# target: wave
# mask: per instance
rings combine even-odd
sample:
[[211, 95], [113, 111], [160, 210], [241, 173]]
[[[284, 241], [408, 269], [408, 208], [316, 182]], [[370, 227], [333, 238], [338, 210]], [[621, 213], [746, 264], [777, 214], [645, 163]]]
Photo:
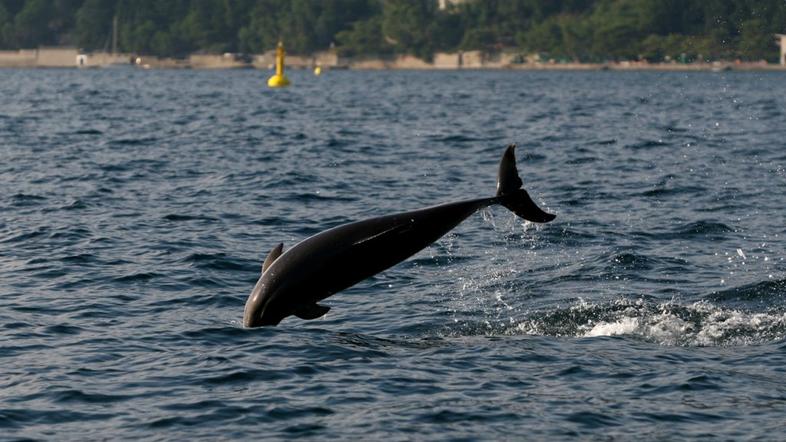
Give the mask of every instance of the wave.
[[41, 237], [45, 235], [50, 232], [50, 228], [46, 226], [42, 226], [33, 231], [23, 232], [11, 232], [8, 236], [4, 237], [0, 237], [0, 243], [14, 243], [25, 242], [29, 240]]
[[650, 198], [657, 197], [663, 197], [686, 194], [702, 194], [708, 191], [706, 188], [701, 186], [683, 186], [671, 188], [667, 187], [664, 185], [659, 185], [658, 187], [641, 193], [641, 196]]
[[460, 134], [438, 134], [429, 136], [429, 139], [436, 142], [447, 143], [458, 143], [481, 142], [485, 142], [494, 141], [498, 138], [494, 137], [473, 136]]
[[17, 193], [11, 196], [12, 205], [15, 207], [21, 207], [34, 206], [38, 205], [47, 200], [47, 198], [40, 195], [20, 193]]
[[54, 410], [32, 409], [27, 408], [21, 409], [15, 409], [7, 408], [0, 411], [0, 428], [22, 428], [26, 426], [41, 422], [45, 422], [48, 424], [59, 424], [77, 422], [85, 422], [93, 420], [100, 421], [104, 421], [116, 417], [113, 413], [102, 413], [96, 412], [90, 413], [86, 413], [67, 410]]
[[685, 346], [727, 346], [752, 345], [783, 340], [786, 336], [786, 311], [754, 312], [726, 308], [704, 301], [683, 305], [672, 302], [656, 303], [644, 300], [623, 300], [606, 303], [590, 303], [582, 301], [572, 306], [541, 314], [531, 316], [505, 331], [509, 334], [524, 334], [579, 337], [627, 336], [662, 345]]
[[712, 293], [705, 298], [708, 301], [731, 302], [768, 301], [766, 302], [771, 303], [779, 298], [784, 298], [786, 294], [786, 279], [781, 279], [777, 280], [769, 280], [746, 285]]
[[183, 261], [201, 269], [211, 270], [244, 271], [249, 271], [251, 267], [245, 262], [235, 258], [230, 258], [224, 253], [192, 253], [183, 259]]
[[706, 221], [700, 221], [687, 224], [681, 227], [674, 232], [684, 235], [719, 235], [734, 232], [734, 229], [727, 225], [719, 222], [714, 222], [704, 220]]
[[71, 133], [78, 135], [102, 135], [103, 133], [102, 131], [95, 129], [80, 129], [82, 130], [77, 130]]
[[638, 236], [659, 240], [694, 239], [705, 239], [720, 240], [724, 239], [730, 234], [736, 232], [735, 228], [723, 223], [709, 220], [700, 220], [678, 226], [670, 231], [665, 232], [661, 231], [651, 232], [638, 231], [633, 233]]
[[203, 215], [194, 215], [174, 213], [172, 214], [168, 214], [162, 217], [164, 220], [173, 222], [188, 221], [205, 221], [212, 222], [217, 221], [217, 219], [209, 216]]
[[120, 146], [140, 146], [151, 145], [157, 142], [159, 138], [153, 137], [143, 137], [141, 138], [124, 138], [114, 139], [109, 141], [109, 145]]
[[640, 142], [627, 145], [624, 147], [635, 150], [640, 150], [651, 149], [671, 145], [661, 140], [645, 140]]
[[112, 282], [116, 284], [127, 284], [142, 283], [147, 282], [155, 278], [160, 278], [166, 276], [162, 274], [154, 272], [139, 272], [141, 273], [130, 274], [117, 277], [113, 278]]

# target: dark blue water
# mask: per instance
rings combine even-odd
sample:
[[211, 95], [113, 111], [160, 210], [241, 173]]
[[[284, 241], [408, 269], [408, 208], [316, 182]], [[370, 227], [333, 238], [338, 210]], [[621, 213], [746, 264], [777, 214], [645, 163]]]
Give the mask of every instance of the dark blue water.
[[[193, 440], [276, 438], [412, 440], [417, 439], [780, 439], [786, 415], [786, 74], [774, 73], [330, 72], [318, 78], [304, 72], [292, 72], [293, 88], [266, 90], [266, 73], [247, 71], [1, 70], [0, 87], [0, 438], [79, 440]], [[519, 143], [519, 166], [526, 187], [542, 207], [559, 215], [551, 225], [525, 224], [501, 207], [483, 211], [410, 260], [325, 301], [332, 309], [326, 317], [309, 322], [290, 317], [277, 328], [243, 329], [243, 305], [259, 275], [261, 260], [278, 241], [289, 247], [315, 232], [349, 221], [494, 193], [496, 167], [506, 143]]]

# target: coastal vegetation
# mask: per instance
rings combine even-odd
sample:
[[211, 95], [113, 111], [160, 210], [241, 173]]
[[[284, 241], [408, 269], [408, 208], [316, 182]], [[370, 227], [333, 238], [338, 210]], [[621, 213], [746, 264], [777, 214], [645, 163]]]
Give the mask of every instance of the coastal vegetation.
[[564, 61], [648, 60], [652, 61], [777, 60], [773, 34], [786, 32], [786, 2], [779, 0], [498, 0], [444, 2], [442, 9], [435, 0], [0, 0], [0, 49], [36, 48], [42, 46], [74, 46], [87, 50], [110, 50], [114, 26], [118, 52], [178, 57], [192, 53], [261, 52], [272, 49], [280, 37], [286, 41], [288, 52], [305, 54], [332, 48], [347, 56], [377, 56], [411, 54], [427, 60], [436, 52], [480, 50], [487, 52], [514, 51]]

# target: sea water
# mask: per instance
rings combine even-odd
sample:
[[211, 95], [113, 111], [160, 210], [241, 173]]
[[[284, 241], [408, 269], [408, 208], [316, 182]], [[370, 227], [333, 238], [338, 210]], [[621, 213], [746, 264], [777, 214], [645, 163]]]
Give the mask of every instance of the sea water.
[[[410, 440], [635, 439], [781, 439], [786, 428], [786, 73], [546, 72], [486, 71], [412, 72], [291, 72], [292, 87], [275, 91], [265, 88], [266, 74], [258, 71], [149, 71], [119, 70], [1, 70], [0, 84], [0, 439], [82, 440], [361, 439]], [[414, 257], [325, 301], [331, 312], [313, 322], [290, 317], [274, 328], [243, 329], [242, 310], [268, 251], [281, 241], [287, 248], [313, 234], [342, 223], [447, 202], [494, 195], [497, 162], [508, 143], [518, 143], [518, 167], [526, 189], [557, 220], [545, 225], [526, 224], [501, 207], [484, 210]]]

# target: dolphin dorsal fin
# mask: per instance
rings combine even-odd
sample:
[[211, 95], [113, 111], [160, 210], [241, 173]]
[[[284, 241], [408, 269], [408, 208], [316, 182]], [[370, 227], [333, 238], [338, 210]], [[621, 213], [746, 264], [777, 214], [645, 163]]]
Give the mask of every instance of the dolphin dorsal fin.
[[283, 252], [283, 243], [279, 243], [278, 245], [271, 250], [265, 259], [262, 266], [262, 273], [264, 273]]

